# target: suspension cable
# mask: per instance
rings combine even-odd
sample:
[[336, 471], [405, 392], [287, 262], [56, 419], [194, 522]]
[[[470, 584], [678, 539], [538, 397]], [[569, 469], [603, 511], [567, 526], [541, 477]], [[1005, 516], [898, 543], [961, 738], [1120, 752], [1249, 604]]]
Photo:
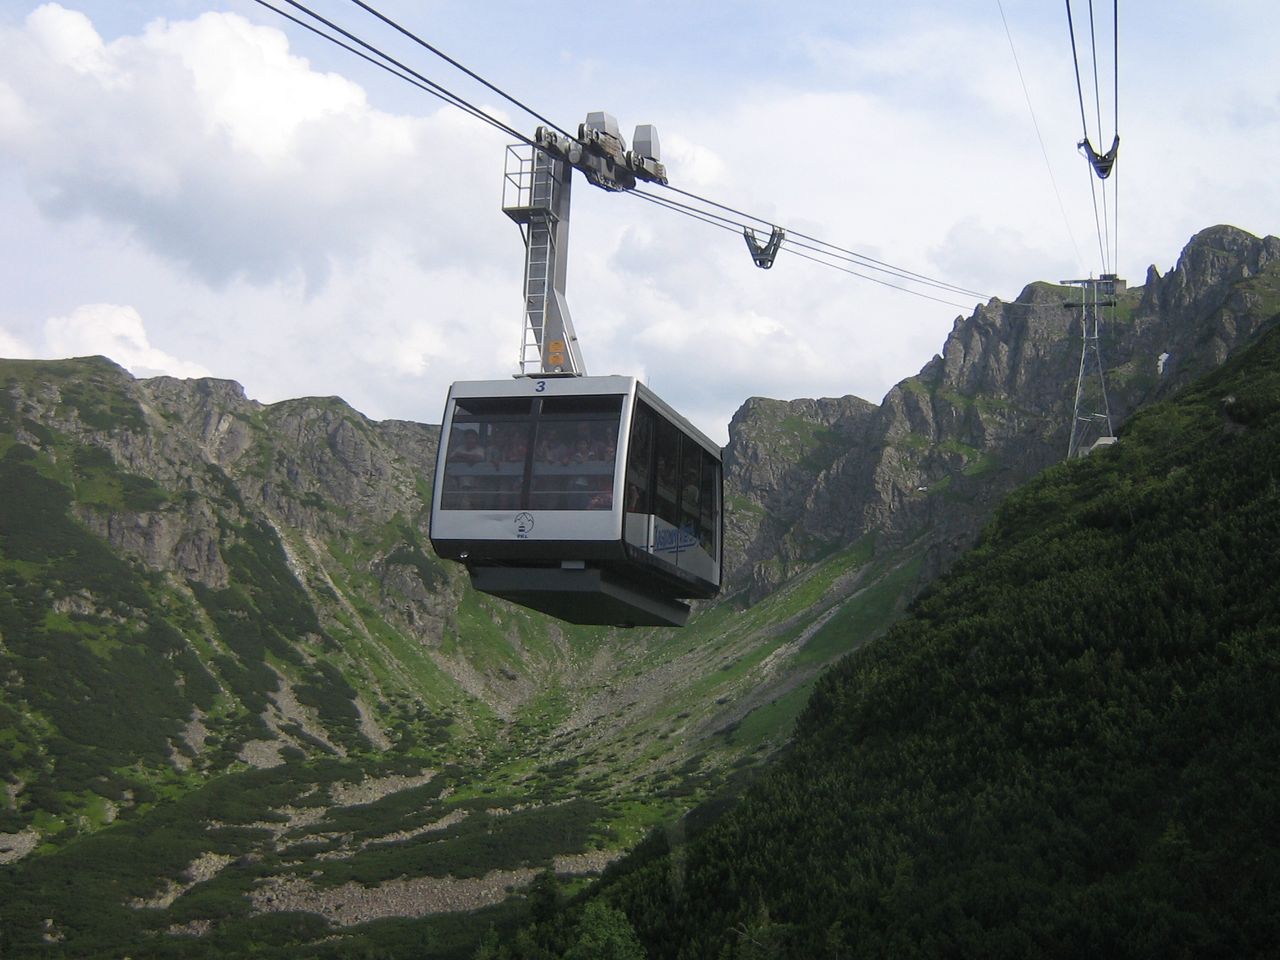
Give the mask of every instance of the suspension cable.
[[421, 90], [449, 105], [454, 106], [485, 122], [489, 122], [491, 118], [479, 111], [475, 111], [444, 93], [398, 70], [393, 66], [366, 53], [321, 30], [315, 26], [264, 0], [253, 1], [286, 19], [358, 57]]
[[[526, 144], [535, 145], [531, 139], [517, 130], [439, 84], [312, 10], [297, 0], [284, 0], [291, 6], [380, 58], [430, 87], [438, 96], [473, 116]], [[307, 27], [313, 32], [345, 48], [337, 39], [312, 27]], [[264, 0], [254, 0], [259, 4], [287, 16]], [[300, 22], [296, 18], [288, 17], [295, 22]], [[400, 76], [393, 69], [392, 74]]]
[[[871, 269], [877, 269], [916, 282], [961, 294], [973, 296], [983, 300], [992, 299], [988, 294], [932, 278], [924, 274], [902, 268], [797, 231], [788, 230], [787, 238], [784, 243], [793, 244], [792, 236], [819, 244], [846, 256], [838, 257]], [[830, 257], [835, 255], [821, 251]]]
[[1098, 68], [1095, 21], [1093, 0], [1088, 0], [1090, 41], [1090, 51], [1094, 92], [1095, 96], [1095, 110], [1097, 127], [1098, 147], [1103, 147], [1104, 143], [1102, 129], [1102, 115], [1100, 95], [1100, 84]]
[[[253, 0], [258, 4], [441, 100], [460, 109], [532, 148], [545, 152], [545, 148], [513, 127], [306, 6], [298, 0], [283, 0], [292, 7], [367, 51], [367, 54], [265, 0]], [[943, 291], [989, 299], [987, 295], [914, 272], [793, 230], [785, 242], [788, 251], [798, 256], [907, 293], [956, 306], [963, 306], [829, 262], [834, 259], [909, 282], [929, 286]], [[738, 233], [752, 225], [775, 228], [769, 220], [668, 184], [660, 185], [705, 207], [700, 208], [638, 189], [627, 191], [655, 204], [723, 229]], [[358, 6], [550, 127], [573, 138], [557, 125], [361, 0], [351, 0]], [[801, 253], [800, 248], [830, 259], [824, 260]], [[794, 238], [807, 240], [818, 247], [800, 243]], [[737, 219], [724, 216], [715, 210], [734, 215]]]
[[714, 221], [718, 224], [739, 233], [748, 224], [721, 215], [709, 210], [702, 210], [669, 198], [663, 198], [642, 188], [638, 187], [626, 192], [659, 202], [670, 208], [701, 215]]
[[[788, 229], [785, 244], [802, 245], [793, 243], [792, 237], [810, 241], [844, 256], [837, 257], [867, 268], [884, 272], [932, 286], [989, 300], [988, 295], [896, 266], [798, 231]], [[667, 189], [706, 205], [729, 212], [754, 223], [772, 227], [772, 222], [691, 192], [666, 184]], [[736, 223], [740, 228], [750, 224], [739, 223], [711, 214], [729, 223]], [[837, 256], [824, 251], [816, 251], [829, 256]]]
[[574, 138], [567, 131], [464, 65], [403, 26], [361, 0], [350, 0], [354, 4], [445, 61], [468, 76], [551, 128], [569, 138]]
[[[985, 294], [886, 263], [797, 231], [787, 231], [786, 237], [782, 242], [783, 248], [792, 252], [800, 249], [866, 269], [887, 274], [901, 280], [932, 287], [943, 291], [989, 299]], [[734, 232], [740, 232], [750, 225], [716, 213], [665, 198], [638, 189], [631, 192], [678, 212], [682, 212]], [[680, 189], [678, 192], [720, 209], [734, 209]], [[820, 246], [800, 242], [794, 238], [809, 240]], [[769, 223], [755, 217], [749, 218], [762, 223]], [[862, 273], [846, 271], [864, 277]], [[815, 261], [831, 265], [827, 261]]]
[[628, 191], [639, 198], [676, 213], [682, 214], [712, 226], [734, 233], [740, 232], [739, 228], [722, 221], [726, 218], [715, 217], [713, 220], [712, 215], [704, 215], [684, 205], [680, 205], [661, 197], [640, 190]]
[[[1095, 97], [1095, 108], [1098, 144], [1099, 148], [1104, 147], [1103, 130], [1103, 120], [1100, 93], [1100, 79], [1098, 65], [1094, 0], [1089, 0], [1090, 53], [1092, 64], [1092, 72]], [[1107, 184], [1104, 178], [1100, 188], [1101, 197], [1103, 238], [1107, 252], [1104, 258], [1104, 270], [1108, 273], [1112, 272], [1111, 255], [1112, 246]]]
[[1085, 114], [1084, 99], [1080, 75], [1079, 63], [1071, 6], [1071, 0], [1066, 0], [1066, 8], [1073, 60], [1074, 69], [1082, 124], [1082, 135], [1087, 138], [1088, 134], [1087, 122]]
[[1002, 0], [996, 0], [997, 5], [1008, 41], [1012, 57], [1044, 161], [1049, 178], [1067, 234], [1070, 240], [1078, 264], [1083, 269], [1083, 257], [1066, 211], [1065, 204], [1054, 173], [1047, 149], [1015, 46], [1014, 41], [1003, 6]]
[[962, 309], [968, 309], [971, 305], [945, 299], [915, 290], [836, 264], [821, 260], [816, 257], [793, 250], [789, 250], [794, 255], [883, 286], [927, 300], [952, 306]]
[[[1114, 128], [1118, 139], [1119, 121], [1119, 35], [1118, 0], [1113, 0], [1113, 118]], [[1119, 252], [1119, 177], [1117, 177], [1114, 188], [1114, 206], [1113, 215], [1115, 224], [1112, 240], [1112, 247], [1113, 267], [1118, 266]]]
[[[829, 252], [818, 246], [797, 242], [789, 232], [782, 242], [783, 248], [794, 252], [797, 248], [811, 251], [816, 254], [887, 274], [905, 281], [919, 284], [952, 293], [975, 296], [981, 299], [986, 299], [983, 294], [941, 281], [934, 280], [901, 268], [872, 266], [860, 259]], [[804, 235], [796, 233], [795, 236], [803, 237]]]
[[[855, 264], [858, 262], [845, 257], [840, 257], [807, 244], [798, 244], [788, 238], [783, 244], [782, 249], [803, 259], [915, 296], [964, 309], [970, 305], [924, 293], [842, 265], [819, 257], [824, 256]], [[742, 226], [722, 216], [704, 211], [649, 193], [637, 190], [628, 192], [642, 199], [676, 213], [685, 215], [709, 225], [735, 233], [739, 232]], [[901, 273], [890, 273], [891, 276], [913, 282], [912, 278]], [[814, 251], [818, 256], [802, 253], [800, 249]], [[956, 287], [959, 292], [966, 292]]]
[[[1091, 197], [1094, 209], [1095, 225], [1104, 272], [1113, 272], [1118, 255], [1118, 185], [1116, 189], [1115, 212], [1110, 208], [1114, 205], [1108, 199], [1107, 181], [1112, 171], [1119, 142], [1118, 127], [1119, 86], [1118, 81], [1119, 48], [1118, 43], [1118, 0], [1113, 0], [1113, 103], [1114, 134], [1111, 147], [1100, 156], [1091, 144], [1071, 4], [1071, 0], [1065, 0], [1083, 137], [1079, 145], [1084, 152], [1091, 168], [1090, 175]], [[1096, 134], [1100, 145], [1104, 142], [1096, 23], [1093, 0], [1088, 0], [1091, 68], [1095, 96]], [[1094, 182], [1095, 176], [1102, 181], [1100, 190]], [[1112, 229], [1113, 218], [1115, 222], [1114, 236]]]

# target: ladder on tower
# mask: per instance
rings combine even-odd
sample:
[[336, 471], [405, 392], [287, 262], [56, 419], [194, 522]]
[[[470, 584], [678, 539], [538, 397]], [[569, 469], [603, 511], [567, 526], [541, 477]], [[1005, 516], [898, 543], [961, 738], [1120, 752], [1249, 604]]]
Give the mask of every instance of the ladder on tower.
[[552, 256], [550, 224], [543, 219], [535, 219], [528, 224], [528, 253], [524, 279], [525, 301], [525, 321], [520, 354], [521, 373], [538, 372], [541, 366], [542, 346], [546, 333], [546, 303], [551, 281], [549, 270]]
[[525, 312], [519, 356], [520, 375], [557, 373], [580, 375], [585, 373], [572, 328], [564, 295], [569, 188], [571, 168], [542, 151], [522, 145], [508, 147], [503, 196], [503, 211], [520, 226], [526, 247], [524, 278]]

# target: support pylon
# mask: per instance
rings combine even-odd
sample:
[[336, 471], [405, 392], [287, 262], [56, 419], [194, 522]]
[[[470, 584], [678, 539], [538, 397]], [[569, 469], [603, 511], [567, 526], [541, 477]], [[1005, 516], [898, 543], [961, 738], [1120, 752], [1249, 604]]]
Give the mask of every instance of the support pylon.
[[1079, 302], [1068, 302], [1063, 306], [1079, 308], [1082, 340], [1080, 361], [1073, 410], [1068, 453], [1068, 459], [1086, 455], [1097, 446], [1115, 442], [1104, 368], [1099, 345], [1101, 316], [1105, 309], [1114, 307], [1117, 279], [1114, 274], [1103, 274], [1098, 278], [1062, 281], [1063, 285], [1081, 287], [1082, 296]]

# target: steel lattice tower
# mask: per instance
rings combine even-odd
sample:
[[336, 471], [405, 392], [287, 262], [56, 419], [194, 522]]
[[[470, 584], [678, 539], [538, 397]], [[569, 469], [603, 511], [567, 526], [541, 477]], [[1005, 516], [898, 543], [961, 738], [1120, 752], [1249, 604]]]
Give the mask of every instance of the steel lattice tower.
[[1075, 394], [1068, 454], [1068, 459], [1086, 455], [1097, 445], [1115, 441], [1103, 362], [1099, 345], [1101, 320], [1104, 310], [1114, 307], [1117, 279], [1114, 274], [1104, 274], [1095, 279], [1062, 281], [1064, 285], [1081, 287], [1082, 297], [1078, 302], [1068, 302], [1065, 307], [1079, 307], [1082, 340], [1080, 362]]

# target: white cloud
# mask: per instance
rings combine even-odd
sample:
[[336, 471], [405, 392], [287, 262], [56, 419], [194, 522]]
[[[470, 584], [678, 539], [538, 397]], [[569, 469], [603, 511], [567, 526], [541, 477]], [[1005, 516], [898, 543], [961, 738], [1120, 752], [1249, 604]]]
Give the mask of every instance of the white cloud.
[[0, 358], [13, 359], [29, 359], [35, 356], [33, 352], [24, 342], [0, 328]]
[[55, 3], [48, 3], [37, 8], [28, 17], [26, 21], [30, 37], [52, 62], [69, 68], [77, 73], [103, 75], [109, 72], [103, 43], [88, 17], [77, 11], [68, 10]]
[[497, 168], [501, 151], [483, 129], [442, 112], [420, 117], [396, 116], [371, 108], [361, 88], [337, 75], [314, 72], [306, 61], [290, 53], [284, 34], [231, 14], [208, 13], [188, 22], [154, 21], [143, 34], [103, 43], [83, 15], [49, 3], [29, 15], [25, 31], [3, 37], [0, 77], [0, 150], [20, 166], [43, 213], [58, 218], [90, 217], [117, 225], [157, 255], [179, 263], [213, 285], [241, 276], [259, 284], [299, 275], [316, 291], [337, 261], [363, 255], [381, 236], [398, 235], [423, 260], [442, 261], [478, 254], [488, 231], [475, 229], [450, 185], [476, 168]]
[[206, 377], [211, 375], [207, 369], [199, 364], [174, 357], [152, 346], [139, 313], [131, 306], [108, 304], [86, 304], [78, 307], [66, 316], [49, 318], [44, 327], [48, 355], [56, 357], [75, 355], [105, 355], [140, 377], [167, 375], [184, 378]]

